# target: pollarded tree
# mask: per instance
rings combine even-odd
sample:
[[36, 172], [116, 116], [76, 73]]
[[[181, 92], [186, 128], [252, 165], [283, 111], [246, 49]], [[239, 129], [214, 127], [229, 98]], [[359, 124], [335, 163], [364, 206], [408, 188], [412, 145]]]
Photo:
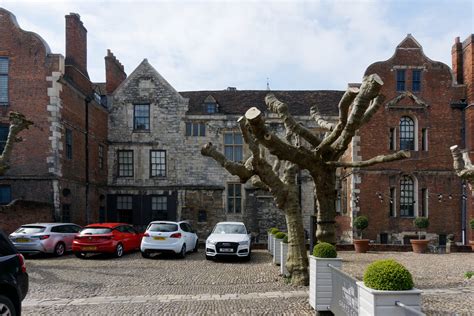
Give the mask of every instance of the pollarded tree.
[[299, 168], [308, 170], [314, 182], [317, 212], [317, 229], [316, 236], [318, 240], [335, 244], [336, 240], [335, 218], [336, 212], [335, 207], [337, 195], [336, 188], [336, 171], [338, 167], [351, 168], [359, 168], [402, 159], [409, 157], [409, 151], [399, 151], [393, 154], [377, 156], [365, 161], [347, 162], [340, 160], [356, 133], [362, 125], [368, 122], [381, 105], [385, 98], [380, 92], [383, 82], [378, 75], [373, 74], [364, 78], [360, 88], [351, 87], [344, 94], [339, 103], [339, 118], [337, 124], [326, 121], [320, 114], [316, 106], [311, 107], [311, 115], [321, 127], [328, 131], [322, 139], [311, 131], [300, 124], [291, 116], [285, 103], [281, 102], [272, 94], [268, 94], [265, 99], [267, 106], [270, 111], [278, 114], [285, 124], [287, 134], [297, 135], [306, 141], [307, 145], [288, 143], [267, 129], [263, 115], [260, 110], [254, 107], [245, 112], [245, 117], [250, 127], [250, 131], [257, 141], [268, 149], [270, 153], [282, 161], [286, 161], [296, 164]]
[[468, 152], [461, 152], [458, 146], [455, 145], [450, 148], [453, 158], [453, 166], [456, 173], [459, 177], [468, 182], [471, 186], [474, 185], [474, 167], [471, 162]]
[[[270, 191], [273, 196], [278, 208], [284, 211], [288, 230], [288, 237], [289, 245], [286, 266], [291, 278], [292, 285], [307, 285], [309, 281], [308, 268], [308, 260], [305, 245], [303, 220], [301, 214], [298, 183], [297, 185], [296, 176], [299, 169], [297, 165], [288, 161], [281, 163], [278, 159], [274, 159], [273, 166], [264, 153], [264, 149], [256, 138], [250, 131], [250, 127], [245, 117], [241, 117], [238, 121], [244, 140], [248, 145], [252, 155], [244, 162], [234, 162], [229, 160], [210, 143], [206, 144], [201, 151], [203, 155], [211, 157], [218, 162], [230, 173], [239, 177], [242, 183], [249, 181], [256, 187]], [[298, 146], [298, 138], [287, 125], [289, 122], [284, 122], [287, 132], [286, 137], [286, 141], [294, 146]]]
[[9, 168], [11, 156], [12, 151], [14, 143], [22, 141], [22, 138], [17, 136], [22, 130], [27, 129], [34, 123], [26, 119], [24, 115], [17, 112], [9, 112], [9, 119], [10, 123], [9, 132], [3, 151], [0, 156], [0, 176], [3, 176]]

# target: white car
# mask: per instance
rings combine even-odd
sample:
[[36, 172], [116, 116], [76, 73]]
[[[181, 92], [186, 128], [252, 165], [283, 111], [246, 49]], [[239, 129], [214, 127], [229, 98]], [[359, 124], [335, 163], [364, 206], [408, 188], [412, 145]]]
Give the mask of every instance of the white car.
[[143, 257], [145, 258], [149, 258], [151, 253], [164, 252], [169, 252], [177, 254], [182, 258], [184, 258], [187, 252], [194, 251], [192, 252], [197, 252], [198, 248], [198, 237], [188, 222], [183, 221], [179, 222], [165, 221], [153, 221], [148, 226], [142, 238], [140, 249]]
[[218, 222], [206, 241], [206, 259], [209, 260], [218, 256], [233, 256], [250, 260], [251, 252], [251, 235], [248, 233], [244, 223], [240, 222]]

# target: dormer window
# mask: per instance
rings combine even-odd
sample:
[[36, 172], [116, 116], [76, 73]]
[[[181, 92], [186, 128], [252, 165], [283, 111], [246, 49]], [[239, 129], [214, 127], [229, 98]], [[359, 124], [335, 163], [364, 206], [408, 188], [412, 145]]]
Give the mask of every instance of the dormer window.
[[217, 102], [213, 96], [209, 95], [204, 101], [204, 109], [207, 114], [211, 114], [218, 113], [218, 106]]

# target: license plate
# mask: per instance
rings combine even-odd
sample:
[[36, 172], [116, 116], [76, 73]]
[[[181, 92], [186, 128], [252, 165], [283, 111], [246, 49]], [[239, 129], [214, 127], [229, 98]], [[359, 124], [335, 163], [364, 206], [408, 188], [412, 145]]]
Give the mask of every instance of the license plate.
[[29, 239], [25, 238], [18, 238], [14, 241], [20, 243], [25, 243], [30, 241]]
[[220, 248], [220, 252], [233, 252], [233, 249], [231, 248]]
[[93, 246], [89, 246], [85, 247], [82, 247], [82, 250], [85, 251], [93, 251], [97, 249], [97, 247]]
[[164, 237], [158, 236], [153, 237], [154, 240], [166, 240], [166, 238]]

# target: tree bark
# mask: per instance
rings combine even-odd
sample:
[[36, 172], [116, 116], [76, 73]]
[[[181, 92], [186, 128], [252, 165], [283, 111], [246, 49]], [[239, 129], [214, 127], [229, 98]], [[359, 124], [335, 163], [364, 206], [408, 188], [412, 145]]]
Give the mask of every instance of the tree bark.
[[329, 167], [321, 168], [314, 173], [312, 175], [315, 185], [315, 190], [317, 213], [317, 224], [316, 237], [319, 242], [327, 242], [335, 245], [337, 240], [335, 224], [335, 218], [336, 214], [335, 207], [335, 202], [337, 197], [336, 186], [336, 167]]

